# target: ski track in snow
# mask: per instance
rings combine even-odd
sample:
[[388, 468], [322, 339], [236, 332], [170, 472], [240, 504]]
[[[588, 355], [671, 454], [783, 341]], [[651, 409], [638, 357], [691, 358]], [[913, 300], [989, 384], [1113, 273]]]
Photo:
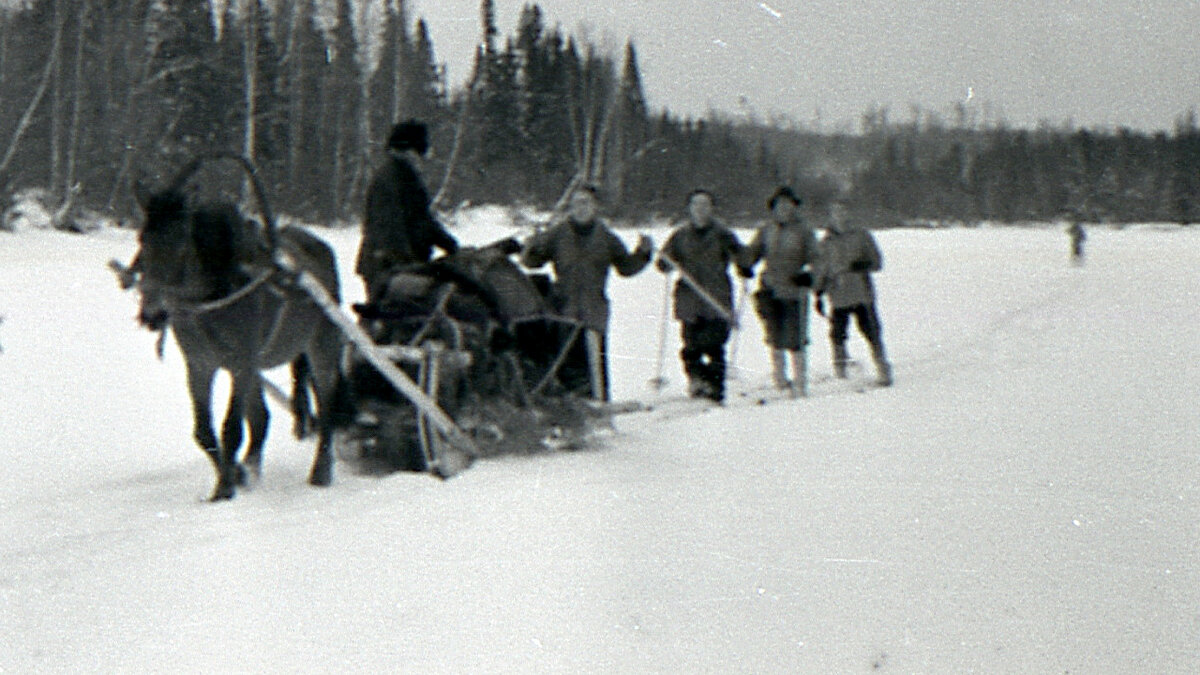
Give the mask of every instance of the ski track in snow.
[[[1200, 232], [1154, 228], [1092, 229], [1084, 268], [1067, 265], [1067, 237], [1058, 229], [880, 231], [886, 269], [875, 280], [896, 386], [858, 394], [831, 380], [825, 320], [811, 316], [813, 397], [756, 405], [738, 392], [760, 390], [770, 378], [757, 320], [746, 312], [727, 407], [692, 413], [621, 414], [589, 450], [487, 460], [447, 482], [416, 475], [362, 477], [341, 464], [330, 489], [306, 486], [313, 444], [290, 439], [288, 413], [275, 405], [261, 483], [228, 504], [207, 504], [212, 469], [192, 442], [181, 358], [170, 340], [162, 363], [153, 356], [154, 336], [134, 326], [135, 296], [118, 292], [105, 261], [130, 258], [136, 245], [131, 232], [104, 231], [85, 237], [43, 231], [0, 236], [0, 388], [5, 465], [0, 485], [0, 672], [22, 672], [964, 672], [1186, 673], [1200, 661], [1198, 538], [1200, 331], [1194, 320], [1200, 284]], [[651, 269], [632, 279], [611, 279], [613, 399], [659, 401], [684, 394], [676, 324], [671, 325], [664, 391], [648, 388], [657, 353], [661, 276]], [[464, 213], [455, 233], [470, 244], [510, 234], [500, 210]], [[352, 270], [357, 232], [319, 229], [337, 248], [347, 304], [362, 297]], [[850, 349], [870, 376], [866, 346], [852, 328]]]

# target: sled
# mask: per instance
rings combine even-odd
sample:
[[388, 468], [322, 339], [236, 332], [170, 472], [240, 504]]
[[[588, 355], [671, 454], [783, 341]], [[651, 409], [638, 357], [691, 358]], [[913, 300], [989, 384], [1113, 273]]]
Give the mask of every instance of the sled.
[[[392, 270], [372, 303], [352, 306], [358, 322], [333, 305], [326, 309], [356, 348], [344, 368], [356, 417], [348, 432], [346, 446], [357, 454], [368, 470], [429, 470], [448, 475], [479, 456], [538, 452], [559, 447], [578, 447], [594, 420], [605, 415], [585, 399], [596, 376], [581, 363], [587, 336], [581, 324], [554, 312], [548, 280], [543, 285], [508, 259], [502, 247], [465, 249], [444, 258]], [[589, 379], [588, 387], [573, 391], [571, 384]]]
[[[440, 350], [428, 349], [381, 349], [340, 307], [317, 281], [305, 272], [296, 277], [296, 284], [307, 293], [356, 349], [359, 354], [418, 409], [422, 426], [432, 425], [450, 444], [443, 448], [433, 440], [435, 435], [427, 430], [420, 438], [428, 470], [442, 478], [448, 478], [468, 467], [479, 455], [479, 451], [472, 439], [449, 417], [429, 395], [431, 382], [436, 388], [438, 370], [442, 362]], [[421, 378], [427, 383], [423, 389], [392, 362], [394, 358], [420, 362]], [[462, 354], [452, 355], [460, 361], [465, 358]]]

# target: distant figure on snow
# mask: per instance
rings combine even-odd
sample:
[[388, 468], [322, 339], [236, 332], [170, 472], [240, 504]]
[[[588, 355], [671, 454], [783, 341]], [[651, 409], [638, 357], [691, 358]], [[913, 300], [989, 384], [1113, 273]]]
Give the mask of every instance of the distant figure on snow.
[[635, 250], [631, 254], [622, 241], [598, 217], [599, 205], [597, 188], [583, 185], [573, 192], [569, 201], [567, 219], [530, 238], [526, 243], [521, 261], [526, 267], [535, 268], [552, 262], [556, 281], [554, 302], [559, 315], [579, 322], [570, 358], [562, 367], [560, 379], [573, 391], [586, 391], [595, 400], [607, 401], [609, 397], [607, 358], [607, 334], [609, 311], [606, 287], [610, 266], [625, 277], [636, 275], [650, 262], [654, 245], [648, 236], [642, 234]]
[[725, 347], [730, 335], [732, 316], [732, 287], [728, 272], [729, 264], [736, 264], [744, 248], [734, 233], [713, 217], [713, 197], [707, 190], [698, 189], [689, 194], [687, 200], [688, 222], [672, 232], [660, 251], [657, 266], [664, 274], [680, 267], [681, 277], [674, 288], [674, 317], [681, 322], [683, 348], [680, 354], [689, 383], [688, 392], [693, 397], [706, 397], [720, 403], [725, 398]]
[[427, 127], [414, 119], [393, 126], [387, 145], [388, 159], [373, 177], [366, 194], [363, 234], [355, 270], [365, 283], [368, 303], [375, 301], [386, 287], [386, 281], [394, 268], [414, 263], [429, 262], [434, 246], [449, 254], [458, 251], [458, 242], [431, 213], [429, 196], [413, 160], [428, 152]]
[[1071, 244], [1071, 262], [1075, 265], [1082, 265], [1084, 260], [1084, 243], [1087, 238], [1086, 231], [1077, 218], [1072, 218], [1072, 224], [1067, 228], [1067, 232], [1070, 238]]
[[[771, 349], [773, 386], [800, 396], [807, 396], [807, 360], [809, 295], [813, 284], [813, 273], [819, 260], [818, 246], [813, 230], [800, 218], [799, 209], [802, 201], [790, 187], [778, 188], [768, 201], [771, 219], [760, 227], [744, 252], [740, 266], [750, 271], [759, 260], [765, 260], [758, 290], [754, 294], [755, 306], [763, 324], [767, 344]], [[793, 380], [788, 381], [786, 357], [790, 352]]]
[[829, 299], [831, 329], [830, 334], [835, 376], [846, 379], [849, 356], [846, 344], [850, 317], [854, 316], [859, 330], [870, 346], [877, 373], [877, 385], [890, 386], [893, 382], [891, 366], [887, 359], [882, 337], [882, 328], [876, 308], [875, 295], [871, 274], [882, 270], [882, 255], [872, 234], [856, 222], [848, 218], [846, 205], [841, 201], [833, 201], [829, 207], [828, 230], [821, 242], [821, 266], [814, 292], [817, 296], [818, 313], [823, 313], [821, 294]]

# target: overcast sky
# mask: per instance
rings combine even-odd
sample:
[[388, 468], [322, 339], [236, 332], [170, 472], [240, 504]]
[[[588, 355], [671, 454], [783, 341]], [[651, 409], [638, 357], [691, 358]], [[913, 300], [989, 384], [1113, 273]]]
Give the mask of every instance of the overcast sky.
[[[967, 102], [982, 117], [989, 108], [1013, 125], [1032, 126], [1042, 120], [1096, 127], [1128, 126], [1144, 130], [1171, 129], [1174, 119], [1191, 107], [1200, 107], [1200, 0], [720, 0], [540, 0], [548, 24], [577, 34], [584, 30], [597, 42], [608, 41], [618, 52], [627, 38], [635, 39], [649, 104], [683, 115], [700, 116], [711, 108], [734, 114], [752, 109], [762, 118], [779, 112], [807, 124], [819, 118], [823, 129], [856, 128], [863, 112], [873, 105], [887, 105], [893, 120], [909, 119], [911, 104], [948, 113], [955, 102]], [[457, 85], [469, 74], [471, 55], [479, 36], [479, 0], [410, 0], [410, 14], [427, 18], [439, 60], [448, 65], [451, 82]], [[496, 0], [497, 20], [502, 35], [514, 34], [523, 0]]]

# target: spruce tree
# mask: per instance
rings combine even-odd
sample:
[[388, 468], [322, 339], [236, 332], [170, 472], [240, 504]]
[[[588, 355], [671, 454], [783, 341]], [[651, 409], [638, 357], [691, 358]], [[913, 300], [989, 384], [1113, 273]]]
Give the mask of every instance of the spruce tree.
[[404, 97], [407, 112], [401, 118], [412, 117], [426, 121], [432, 125], [440, 125], [440, 110], [444, 104], [443, 95], [444, 87], [440, 70], [436, 61], [432, 42], [429, 35], [426, 22], [422, 19], [417, 22], [416, 32], [409, 61], [408, 75], [405, 79], [408, 89]]

